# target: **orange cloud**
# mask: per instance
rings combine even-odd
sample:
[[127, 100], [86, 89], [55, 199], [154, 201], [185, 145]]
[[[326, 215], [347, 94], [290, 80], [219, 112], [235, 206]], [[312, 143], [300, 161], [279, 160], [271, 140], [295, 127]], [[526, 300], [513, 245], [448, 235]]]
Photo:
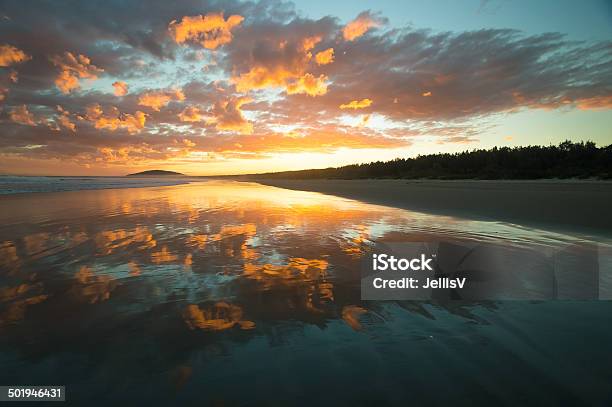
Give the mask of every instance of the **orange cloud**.
[[60, 106], [58, 104], [57, 109], [60, 114], [58, 118], [59, 124], [63, 127], [74, 132], [76, 132], [76, 125], [70, 119], [70, 112], [67, 111]]
[[361, 13], [357, 18], [350, 22], [344, 27], [342, 31], [344, 39], [348, 41], [352, 41], [361, 36], [365, 34], [369, 29], [380, 26], [380, 22], [375, 19], [368, 13]]
[[[260, 89], [270, 87], [283, 87], [288, 94], [306, 93], [313, 96], [325, 94], [327, 90], [326, 77], [322, 75], [318, 78], [306, 72], [308, 65], [312, 58], [311, 50], [323, 39], [319, 36], [304, 37], [296, 43], [291, 44], [286, 41], [282, 41], [277, 48], [277, 56], [272, 63], [257, 63], [246, 72], [232, 78], [234, 84], [237, 91], [244, 92], [254, 89]], [[283, 59], [287, 55], [291, 55], [290, 59]]]
[[12, 109], [9, 115], [10, 120], [16, 123], [24, 125], [33, 126], [37, 126], [33, 113], [29, 112], [26, 105], [22, 105], [16, 107]]
[[333, 48], [329, 48], [325, 50], [320, 52], [318, 52], [315, 56], [315, 60], [318, 65], [325, 65], [333, 62], [334, 60], [334, 50]]
[[115, 107], [111, 108], [110, 112], [104, 112], [99, 104], [94, 104], [87, 107], [85, 118], [94, 124], [95, 128], [102, 129], [107, 129], [114, 131], [120, 128], [124, 128], [131, 134], [139, 132], [144, 128], [146, 117], [145, 113], [137, 110], [134, 115], [122, 113]]
[[598, 97], [587, 98], [581, 99], [577, 101], [577, 105], [578, 109], [583, 110], [593, 110], [612, 109], [612, 96], [596, 96]]
[[21, 50], [13, 46], [6, 44], [0, 46], [0, 67], [8, 67], [12, 65], [21, 63], [31, 59], [31, 56], [28, 55]]
[[200, 43], [204, 48], [211, 49], [215, 49], [220, 46], [231, 42], [233, 37], [231, 30], [242, 23], [244, 17], [237, 15], [232, 15], [225, 21], [222, 11], [218, 13], [210, 13], [205, 15], [189, 16], [184, 16], [179, 24], [175, 19], [170, 23], [168, 29], [171, 36], [176, 43], [195, 42]]
[[339, 105], [340, 109], [362, 109], [368, 107], [372, 104], [372, 100], [367, 98], [366, 98], [359, 101], [358, 100], [354, 100], [350, 102], [347, 104], [343, 104]]
[[80, 88], [80, 79], [89, 79], [93, 80], [97, 79], [97, 75], [104, 71], [91, 63], [90, 59], [83, 55], [76, 56], [70, 52], [65, 52], [63, 56], [56, 55], [51, 58], [51, 62], [60, 69], [60, 73], [56, 79], [55, 83], [59, 90], [64, 93], [69, 93], [73, 90]]
[[423, 92], [422, 95], [423, 97], [427, 97], [432, 96], [432, 92], [430, 91], [426, 91], [428, 92]]
[[250, 103], [253, 99], [246, 97], [241, 97], [237, 98], [231, 98], [215, 102], [212, 111], [214, 117], [211, 122], [216, 123], [216, 129], [221, 130], [238, 132], [242, 134], [252, 134], [253, 130], [253, 124], [247, 121], [244, 117], [240, 108], [245, 104]]
[[198, 122], [203, 121], [205, 117], [197, 107], [193, 106], [188, 106], [181, 112], [177, 116], [181, 122]]
[[307, 72], [305, 75], [297, 79], [295, 82], [287, 84], [286, 89], [287, 94], [307, 94], [311, 96], [315, 96], [324, 95], [327, 91], [327, 85], [326, 80], [328, 79], [326, 75], [321, 74], [318, 78]]
[[179, 101], [183, 101], [185, 97], [181, 89], [175, 90], [170, 90], [150, 92], [145, 93], [139, 97], [138, 102], [139, 105], [149, 107], [156, 111], [160, 111], [161, 108], [166, 106], [170, 101], [174, 100]]
[[128, 92], [128, 84], [124, 82], [120, 81], [117, 81], [112, 84], [114, 88], [114, 94], [117, 96], [123, 96], [127, 94]]

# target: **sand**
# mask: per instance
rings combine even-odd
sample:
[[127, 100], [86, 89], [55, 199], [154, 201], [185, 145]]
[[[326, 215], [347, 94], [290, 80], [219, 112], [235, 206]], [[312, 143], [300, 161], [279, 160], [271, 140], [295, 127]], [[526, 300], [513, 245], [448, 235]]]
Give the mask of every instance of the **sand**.
[[473, 180], [447, 181], [421, 180], [258, 180], [260, 183], [289, 189], [319, 192], [372, 203], [431, 213], [459, 216], [465, 218], [507, 222], [559, 231], [575, 231], [608, 235], [612, 234], [612, 182], [581, 180], [495, 181]]

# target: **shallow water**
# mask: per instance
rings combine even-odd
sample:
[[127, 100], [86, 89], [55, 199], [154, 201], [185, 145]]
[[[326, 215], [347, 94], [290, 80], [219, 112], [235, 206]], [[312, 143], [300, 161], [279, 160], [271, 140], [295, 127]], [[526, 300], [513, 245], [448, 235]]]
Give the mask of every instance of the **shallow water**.
[[0, 175], [0, 195], [31, 193], [60, 192], [68, 191], [89, 190], [144, 187], [165, 186], [183, 184], [188, 182], [186, 178], [174, 178], [164, 177], [160, 178], [152, 177], [101, 177], [91, 176], [87, 177], [59, 176], [16, 176]]
[[571, 236], [507, 224], [464, 220], [377, 206], [325, 195], [230, 181], [208, 181], [176, 186], [0, 196], [0, 384], [66, 384], [68, 400], [90, 404], [273, 405], [305, 404], [400, 405], [442, 404], [467, 405], [490, 403], [546, 405], [611, 403], [612, 352], [611, 301], [573, 302], [360, 302], [359, 260], [373, 242], [382, 239], [422, 240], [456, 238], [544, 247], [590, 241], [609, 248], [609, 239], [595, 236]]

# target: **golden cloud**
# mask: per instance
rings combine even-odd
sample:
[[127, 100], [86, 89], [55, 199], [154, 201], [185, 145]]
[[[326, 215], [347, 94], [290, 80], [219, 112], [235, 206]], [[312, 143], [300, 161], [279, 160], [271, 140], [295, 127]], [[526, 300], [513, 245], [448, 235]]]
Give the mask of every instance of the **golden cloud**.
[[230, 98], [218, 101], [214, 105], [212, 111], [214, 116], [211, 121], [215, 123], [217, 130], [234, 131], [243, 134], [252, 134], [253, 130], [253, 124], [247, 121], [244, 117], [240, 108], [245, 104], [249, 103], [253, 100], [248, 97], [239, 97], [237, 98]]
[[211, 49], [215, 49], [220, 46], [231, 42], [233, 37], [231, 30], [242, 23], [244, 17], [237, 15], [232, 15], [225, 20], [221, 11], [217, 13], [209, 13], [205, 15], [189, 16], [184, 16], [179, 24], [175, 19], [170, 23], [168, 29], [171, 36], [176, 43], [195, 42], [200, 43], [204, 48]]
[[149, 92], [145, 93], [139, 97], [138, 102], [139, 105], [149, 107], [156, 111], [160, 111], [161, 108], [166, 106], [173, 100], [179, 101], [183, 101], [185, 97], [181, 89], [177, 89], [175, 90], [170, 90]]
[[31, 57], [21, 50], [13, 46], [6, 44], [0, 46], [0, 67], [8, 67], [12, 65], [21, 63], [31, 59]]
[[181, 122], [199, 122], [205, 119], [205, 115], [203, 115], [201, 111], [197, 107], [193, 106], [188, 106], [181, 112], [177, 116]]
[[[246, 72], [232, 78], [233, 83], [237, 91], [242, 92], [269, 87], [284, 87], [288, 94], [306, 93], [313, 96], [325, 94], [327, 90], [326, 78], [323, 74], [318, 78], [306, 72], [308, 65], [312, 58], [311, 50], [323, 39], [319, 36], [308, 36], [291, 45], [286, 41], [282, 41], [278, 46], [278, 58], [275, 63], [267, 64], [257, 63]], [[287, 60], [282, 57], [288, 54], [292, 56]]]
[[373, 18], [367, 13], [361, 13], [357, 18], [350, 22], [344, 27], [342, 31], [344, 39], [348, 41], [352, 41], [360, 37], [366, 33], [369, 29], [380, 26], [380, 22]]
[[120, 128], [124, 128], [131, 134], [139, 132], [144, 128], [146, 117], [145, 113], [137, 110], [134, 115], [122, 113], [115, 107], [111, 107], [110, 112], [104, 112], [99, 104], [94, 104], [87, 107], [85, 118], [94, 124], [95, 128], [102, 129], [107, 129], [114, 131]]
[[315, 60], [318, 65], [325, 65], [333, 62], [334, 60], [334, 50], [333, 48], [329, 48], [325, 50], [320, 52], [318, 52], [315, 56]]
[[70, 112], [69, 112], [58, 105], [57, 109], [60, 114], [58, 118], [59, 124], [63, 127], [74, 132], [76, 132], [76, 127], [75, 123], [72, 122], [70, 118]]
[[343, 104], [339, 105], [340, 109], [362, 109], [368, 107], [372, 104], [372, 100], [367, 98], [366, 98], [359, 101], [358, 100], [354, 100], [350, 102], [347, 104]]
[[103, 72], [103, 69], [99, 68], [94, 65], [92, 65], [90, 59], [80, 53], [77, 57], [70, 52], [65, 52], [63, 56], [54, 56], [50, 59], [52, 63], [60, 69], [60, 72], [54, 83], [62, 93], [69, 93], [73, 90], [80, 88], [80, 79], [89, 79], [93, 80], [97, 79], [99, 73]]
[[14, 108], [10, 111], [9, 116], [10, 120], [16, 123], [24, 125], [33, 126], [37, 125], [33, 114], [28, 110], [26, 105], [22, 105]]
[[128, 92], [128, 84], [125, 82], [121, 81], [117, 81], [112, 84], [114, 88], [114, 94], [117, 96], [123, 96], [127, 94]]
[[305, 75], [299, 78], [293, 83], [289, 83], [286, 87], [286, 91], [288, 95], [295, 94], [306, 94], [311, 96], [315, 96], [324, 95], [327, 91], [327, 85], [326, 81], [328, 77], [322, 74], [318, 78], [309, 73], [306, 73]]

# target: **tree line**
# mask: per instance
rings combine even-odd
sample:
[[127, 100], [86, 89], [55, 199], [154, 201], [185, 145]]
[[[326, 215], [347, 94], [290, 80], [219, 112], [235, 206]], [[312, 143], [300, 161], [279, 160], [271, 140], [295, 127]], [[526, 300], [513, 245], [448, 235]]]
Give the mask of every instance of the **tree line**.
[[442, 179], [529, 179], [552, 178], [593, 178], [608, 179], [612, 178], [612, 145], [598, 147], [592, 141], [578, 142], [564, 141], [558, 145], [540, 146], [498, 147], [453, 153], [443, 153], [422, 155], [412, 158], [399, 158], [389, 161], [381, 161], [331, 168], [256, 174], [260, 178], [319, 179], [405, 178], [410, 179], [419, 178]]

